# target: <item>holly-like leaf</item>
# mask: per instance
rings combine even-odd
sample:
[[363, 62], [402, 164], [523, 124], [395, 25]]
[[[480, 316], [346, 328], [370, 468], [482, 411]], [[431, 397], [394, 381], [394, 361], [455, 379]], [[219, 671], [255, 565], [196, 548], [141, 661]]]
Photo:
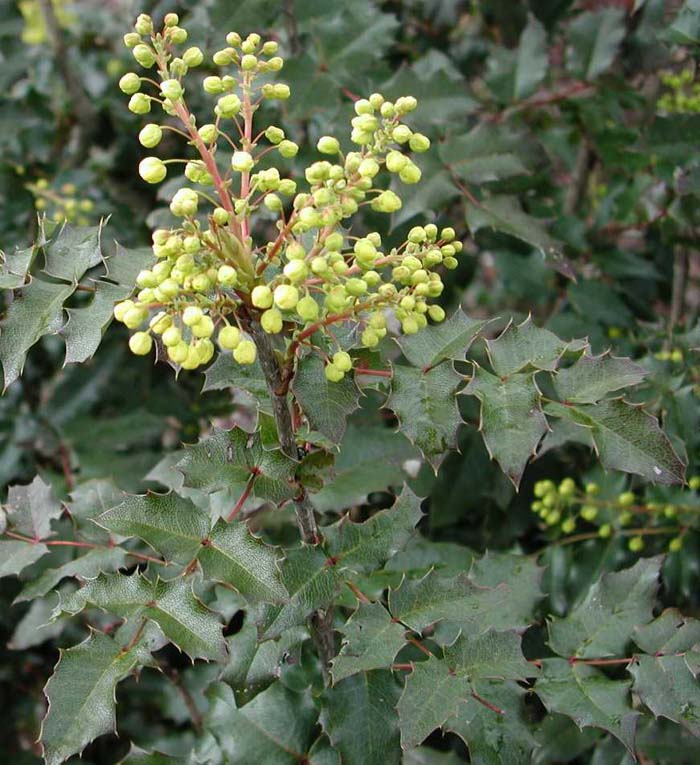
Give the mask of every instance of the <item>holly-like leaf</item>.
[[[360, 426], [350, 422], [340, 445], [340, 452], [329, 471], [323, 488], [310, 497], [316, 510], [337, 512], [348, 507], [365, 504], [368, 494], [377, 491], [384, 491], [392, 487], [402, 485], [409, 475], [408, 468], [417, 469], [423, 461], [420, 453], [405, 437], [400, 430], [396, 431], [384, 426]], [[322, 452], [313, 452], [308, 456], [321, 455], [320, 459], [325, 459]], [[303, 477], [302, 482], [307, 485]]]
[[360, 603], [357, 609], [346, 623], [340, 630], [344, 636], [344, 642], [339, 654], [333, 659], [331, 672], [335, 683], [358, 672], [389, 667], [397, 654], [406, 643], [405, 630], [401, 625], [393, 620], [385, 608], [379, 603]]
[[62, 511], [61, 504], [55, 499], [50, 485], [47, 484], [37, 475], [31, 484], [24, 486], [15, 485], [9, 488], [7, 500], [5, 506], [9, 522], [14, 531], [38, 540], [47, 538], [51, 532], [51, 521], [58, 518]]
[[533, 750], [536, 743], [526, 719], [524, 700], [526, 691], [513, 681], [488, 680], [475, 682], [472, 688], [481, 701], [473, 697], [462, 700], [457, 706], [456, 712], [443, 727], [459, 736], [469, 748], [470, 762], [474, 765], [530, 765]]
[[651, 654], [666, 654], [686, 652], [700, 643], [700, 620], [695, 619], [684, 616], [676, 609], [666, 609], [654, 621], [635, 627], [633, 634], [634, 642], [645, 652]]
[[90, 302], [77, 308], [67, 308], [68, 320], [60, 332], [66, 344], [66, 354], [65, 363], [80, 363], [92, 357], [100, 344], [104, 331], [113, 319], [113, 307], [116, 302], [126, 299], [133, 292], [137, 274], [153, 260], [153, 254], [149, 248], [141, 248], [128, 250], [116, 245], [116, 254], [106, 260], [104, 274], [90, 283], [95, 292]]
[[213, 683], [206, 692], [210, 705], [205, 720], [205, 728], [214, 735], [222, 751], [227, 765], [249, 765], [253, 763], [267, 763], [277, 765], [295, 765], [308, 760], [307, 755], [314, 739], [317, 714], [308, 694], [296, 693], [288, 689], [280, 683], [275, 683], [244, 706], [237, 708], [231, 687], [223, 683]]
[[166, 495], [152, 494], [127, 496], [124, 502], [100, 514], [96, 520], [99, 525], [117, 534], [127, 537], [138, 537], [169, 560], [181, 563], [186, 563], [193, 559], [200, 548], [203, 539], [207, 537], [210, 527], [209, 517], [199, 508], [190, 501], [171, 493]]
[[51, 238], [44, 247], [45, 261], [44, 272], [50, 276], [77, 285], [82, 276], [91, 268], [103, 262], [101, 246], [101, 226], [91, 227], [80, 227], [64, 225]]
[[548, 330], [536, 326], [529, 316], [518, 326], [511, 321], [501, 334], [495, 340], [487, 341], [487, 349], [494, 372], [501, 377], [509, 376], [527, 369], [554, 371], [561, 356], [569, 345]]
[[128, 556], [125, 551], [119, 547], [93, 549], [58, 567], [44, 570], [37, 578], [32, 579], [26, 583], [19, 595], [15, 599], [15, 603], [30, 600], [46, 594], [65, 578], [77, 577], [83, 579], [91, 579], [97, 577], [100, 573], [115, 571], [124, 566]]
[[[95, 479], [82, 483], [70, 493], [71, 501], [66, 505], [66, 509], [80, 534], [81, 538], [93, 543], [104, 544], [110, 542], [110, 534], [93, 521], [96, 517], [107, 510], [115, 507], [125, 499], [125, 494], [115, 485], [111, 479]], [[112, 538], [113, 541], [119, 541], [119, 536], [116, 540]]]
[[279, 564], [280, 554], [276, 548], [271, 547], [252, 535], [245, 523], [229, 523], [219, 520], [199, 550], [198, 559], [205, 576], [232, 586], [242, 595], [248, 599], [276, 603], [287, 599], [287, 592], [280, 580]]
[[661, 558], [642, 558], [631, 568], [603, 575], [589, 590], [584, 600], [565, 617], [551, 619], [549, 625], [549, 646], [559, 655], [565, 657], [589, 658], [624, 655], [635, 628], [650, 622], [656, 599]]
[[0, 250], [0, 289], [15, 289], [25, 284], [29, 269], [39, 249], [36, 245], [28, 248], [17, 248], [11, 253], [6, 253]]
[[73, 754], [80, 753], [88, 743], [101, 735], [115, 732], [115, 690], [118, 683], [147, 661], [149, 655], [142, 639], [127, 649], [115, 638], [99, 633], [92, 633], [88, 639], [77, 646], [61, 652], [60, 658], [53, 675], [46, 686], [45, 693], [49, 703], [49, 709], [42, 725], [41, 737], [46, 765], [59, 765]]
[[271, 502], [278, 503], [293, 498], [298, 491], [293, 481], [296, 464], [279, 449], [265, 449], [259, 432], [251, 434], [237, 427], [229, 431], [216, 429], [196, 444], [185, 447], [184, 456], [177, 466], [185, 478], [185, 486], [202, 490], [210, 493], [224, 489], [236, 494], [243, 494], [249, 481], [253, 480], [251, 495]]
[[446, 450], [456, 448], [457, 431], [462, 421], [457, 407], [456, 392], [463, 381], [449, 361], [424, 372], [420, 369], [399, 365], [394, 366], [391, 392], [386, 404], [398, 417], [402, 431], [410, 441], [420, 449], [435, 470], [444, 456]]
[[311, 427], [325, 436], [334, 444], [340, 443], [345, 432], [347, 417], [358, 408], [360, 393], [352, 375], [346, 375], [340, 382], [329, 382], [324, 373], [325, 362], [315, 354], [310, 354], [300, 359], [292, 384], [292, 391]]
[[205, 372], [205, 382], [202, 391], [235, 389], [242, 391], [254, 398], [259, 405], [266, 409], [270, 409], [269, 395], [264, 375], [258, 361], [251, 365], [241, 365], [235, 362], [229, 355], [219, 354]]
[[567, 51], [567, 64], [570, 71], [586, 80], [594, 80], [611, 66], [625, 35], [625, 12], [622, 8], [610, 7], [594, 13], [583, 13], [571, 23], [569, 30], [569, 47]]
[[627, 403], [620, 399], [610, 399], [594, 404], [564, 405], [553, 402], [544, 407], [546, 414], [565, 418], [588, 430], [603, 466], [607, 468], [637, 474], [652, 482], [667, 484], [683, 483], [686, 467], [676, 453], [667, 437], [660, 428], [657, 419], [638, 406]]
[[124, 759], [120, 760], [118, 765], [191, 765], [193, 759], [186, 757], [180, 757], [168, 755], [160, 752], [147, 752], [137, 747], [132, 744], [131, 750]]
[[40, 543], [33, 543], [16, 540], [0, 540], [0, 577], [19, 574], [22, 570], [35, 562], [50, 551], [45, 545]]
[[618, 358], [605, 353], [598, 356], [583, 355], [573, 366], [559, 371], [554, 380], [554, 385], [558, 395], [568, 403], [595, 403], [611, 392], [639, 384], [646, 375], [646, 371], [627, 358]]
[[137, 573], [131, 576], [117, 574], [100, 576], [87, 582], [82, 588], [66, 598], [61, 598], [56, 614], [61, 612], [76, 614], [89, 605], [104, 609], [118, 616], [132, 619], [147, 618], [156, 622], [166, 637], [182, 651], [193, 659], [199, 658], [221, 661], [226, 657], [226, 647], [219, 618], [196, 598], [193, 592], [191, 582], [181, 577], [166, 581], [158, 579], [151, 581]]
[[536, 682], [535, 691], [549, 711], [559, 713], [572, 718], [579, 728], [590, 727], [602, 728], [620, 740], [630, 752], [634, 752], [634, 736], [639, 712], [632, 709], [630, 697], [630, 681], [609, 680], [598, 668], [586, 664], [570, 662], [564, 659], [553, 658], [541, 660], [542, 675]]
[[474, 365], [474, 374], [464, 393], [476, 396], [481, 403], [479, 428], [490, 456], [498, 462], [501, 468], [517, 488], [528, 460], [536, 453], [537, 447], [549, 427], [541, 407], [541, 395], [536, 385], [533, 374], [514, 374], [502, 379]]
[[503, 179], [527, 173], [528, 169], [519, 154], [523, 146], [523, 134], [514, 131], [511, 125], [507, 128], [491, 125], [478, 124], [469, 133], [448, 136], [439, 146], [440, 157], [459, 177], [470, 183], [479, 184]]
[[466, 217], [467, 223], [472, 233], [477, 233], [480, 229], [489, 228], [510, 235], [534, 247], [542, 252], [546, 258], [561, 259], [561, 251], [560, 244], [550, 236], [545, 227], [544, 222], [529, 215], [523, 211], [517, 199], [510, 196], [493, 196], [481, 201], [478, 206], [472, 203], [467, 203]]
[[376, 514], [362, 524], [354, 524], [346, 518], [322, 529], [325, 540], [325, 546], [307, 546], [289, 550], [281, 565], [282, 581], [290, 596], [289, 603], [270, 609], [265, 617], [263, 631], [266, 638], [276, 637], [284, 630], [301, 623], [313, 610], [326, 607], [331, 603], [344, 580], [375, 569], [408, 542], [421, 515], [419, 499], [408, 489], [404, 490], [393, 506]]
[[412, 365], [424, 369], [428, 369], [445, 360], [463, 360], [469, 348], [481, 331], [489, 322], [485, 320], [469, 318], [459, 307], [445, 322], [431, 326], [414, 335], [404, 335], [396, 340], [403, 354]]
[[321, 699], [322, 707], [320, 721], [333, 746], [340, 754], [342, 763], [361, 763], [365, 765], [398, 765], [401, 761], [401, 750], [399, 742], [398, 719], [394, 708], [399, 698], [399, 689], [390, 671], [374, 670], [349, 677], [326, 689]]

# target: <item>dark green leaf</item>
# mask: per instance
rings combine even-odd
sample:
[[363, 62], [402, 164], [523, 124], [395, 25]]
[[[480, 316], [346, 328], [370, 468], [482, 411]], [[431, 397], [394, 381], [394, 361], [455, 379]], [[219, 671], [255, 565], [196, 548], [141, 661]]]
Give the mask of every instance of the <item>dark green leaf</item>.
[[537, 327], [528, 316], [521, 324], [517, 325], [511, 321], [503, 332], [495, 340], [487, 341], [488, 354], [495, 373], [503, 377], [528, 369], [554, 371], [561, 356], [569, 345], [548, 330]]
[[101, 248], [101, 226], [84, 228], [65, 225], [48, 242], [44, 247], [45, 257], [45, 263], [44, 272], [48, 275], [69, 282], [76, 285], [87, 270], [102, 263], [103, 259]]
[[45, 545], [40, 543], [32, 543], [15, 540], [0, 540], [0, 577], [18, 574], [25, 568], [35, 562], [49, 551]]
[[646, 375], [646, 371], [629, 359], [614, 357], [606, 353], [599, 356], [584, 355], [571, 367], [560, 370], [554, 379], [555, 390], [562, 399], [570, 403], [596, 403], [608, 393], [639, 384]]
[[567, 52], [567, 65], [574, 74], [586, 80], [594, 80], [611, 66], [625, 35], [625, 12], [622, 8], [610, 7], [594, 13], [584, 13], [574, 20], [569, 29], [570, 46]]
[[60, 503], [55, 499], [50, 485], [47, 484], [37, 475], [31, 484], [24, 486], [13, 486], [9, 488], [7, 500], [5, 506], [10, 524], [13, 530], [37, 540], [48, 538], [51, 533], [51, 521], [60, 517], [62, 510]]

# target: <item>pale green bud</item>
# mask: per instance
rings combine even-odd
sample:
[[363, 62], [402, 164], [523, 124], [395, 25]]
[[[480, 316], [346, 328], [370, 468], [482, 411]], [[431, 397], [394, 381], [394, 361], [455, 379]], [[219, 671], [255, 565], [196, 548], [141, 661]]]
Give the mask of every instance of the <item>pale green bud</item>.
[[119, 81], [119, 87], [126, 95], [132, 95], [140, 90], [141, 84], [141, 78], [136, 74], [131, 72], [122, 76]]
[[224, 86], [222, 81], [220, 77], [216, 76], [209, 76], [204, 78], [203, 83], [202, 83], [204, 91], [210, 94], [218, 94], [224, 92]]
[[249, 340], [242, 340], [234, 350], [233, 355], [234, 359], [240, 364], [245, 365], [250, 365], [256, 362], [255, 361], [257, 356], [257, 350], [255, 344]]
[[138, 63], [145, 68], [150, 68], [155, 64], [156, 60], [155, 54], [149, 46], [141, 43], [135, 46], [132, 50], [132, 54]]
[[145, 114], [151, 112], [151, 99], [146, 95], [142, 93], [136, 93], [129, 98], [128, 109], [135, 114]]
[[129, 349], [136, 355], [147, 355], [150, 351], [152, 347], [152, 338], [148, 332], [138, 332], [131, 336], [129, 343]]
[[272, 308], [265, 311], [261, 316], [260, 322], [264, 331], [269, 334], [275, 334], [281, 332], [283, 325], [283, 318], [281, 313], [277, 308]]
[[330, 155], [335, 155], [339, 153], [340, 149], [339, 141], [335, 137], [329, 136], [322, 136], [317, 143], [317, 148], [320, 153]]
[[251, 293], [251, 301], [254, 306], [261, 309], [266, 309], [271, 307], [273, 303], [273, 295], [269, 286], [265, 285], [259, 285], [254, 287]]
[[202, 64], [204, 59], [204, 55], [200, 48], [196, 47], [189, 47], [183, 54], [182, 59], [188, 67], [196, 67]]
[[145, 157], [139, 164], [138, 171], [143, 180], [149, 183], [159, 183], [167, 176], [167, 169], [163, 161], [156, 157]]
[[183, 89], [180, 82], [176, 79], [167, 79], [162, 82], [160, 86], [161, 94], [166, 98], [172, 101], [177, 101], [182, 97]]
[[249, 172], [254, 166], [254, 161], [252, 156], [247, 151], [235, 151], [231, 160], [231, 166], [234, 171], [241, 172]]
[[221, 348], [225, 350], [234, 350], [239, 344], [241, 340], [240, 331], [236, 326], [224, 326], [219, 332], [218, 337], [218, 341]]
[[297, 288], [291, 285], [280, 285], [274, 289], [274, 302], [281, 310], [293, 310], [297, 305], [299, 298], [299, 293]]
[[412, 151], [419, 153], [425, 152], [429, 150], [431, 144], [429, 139], [424, 135], [420, 133], [414, 133], [409, 140], [409, 146]]
[[154, 123], [150, 123], [143, 127], [138, 136], [140, 144], [147, 148], [153, 148], [161, 142], [163, 132], [161, 127]]

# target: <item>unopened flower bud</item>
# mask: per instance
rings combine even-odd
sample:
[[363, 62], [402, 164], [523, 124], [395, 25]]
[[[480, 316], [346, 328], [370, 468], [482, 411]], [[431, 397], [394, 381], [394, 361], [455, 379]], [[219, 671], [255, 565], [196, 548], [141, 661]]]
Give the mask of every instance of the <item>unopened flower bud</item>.
[[274, 302], [281, 310], [293, 310], [298, 303], [299, 297], [298, 289], [291, 285], [280, 285], [274, 289]]
[[167, 79], [162, 82], [160, 86], [161, 94], [166, 98], [172, 101], [178, 101], [181, 97], [183, 93], [183, 89], [180, 83], [177, 79]]
[[233, 355], [234, 359], [240, 364], [245, 365], [250, 365], [256, 362], [255, 361], [257, 356], [257, 350], [255, 344], [249, 340], [242, 340], [234, 350]]
[[147, 148], [152, 148], [158, 145], [162, 138], [162, 128], [158, 125], [154, 123], [148, 123], [139, 133], [139, 141], [141, 145]]
[[149, 46], [141, 43], [135, 46], [132, 50], [132, 54], [138, 63], [145, 68], [150, 68], [155, 64], [156, 60], [155, 54]]
[[145, 114], [150, 112], [151, 108], [151, 99], [146, 95], [142, 93], [136, 93], [129, 98], [128, 109], [135, 114]]
[[254, 166], [254, 161], [252, 156], [246, 151], [234, 151], [231, 161], [231, 166], [234, 171], [241, 172], [249, 172]]
[[150, 351], [152, 347], [152, 338], [148, 332], [138, 332], [131, 336], [129, 343], [129, 349], [136, 355], [147, 355]]
[[135, 73], [131, 72], [122, 76], [119, 81], [119, 87], [126, 95], [132, 95], [140, 90], [141, 84], [141, 78]]
[[159, 183], [167, 176], [167, 169], [163, 161], [156, 157], [146, 157], [139, 163], [139, 174], [147, 183]]
[[282, 140], [278, 146], [278, 150], [282, 157], [289, 158], [295, 157], [299, 150], [299, 148], [297, 144], [289, 140]]
[[317, 143], [317, 148], [320, 153], [330, 155], [335, 155], [339, 153], [340, 149], [339, 141], [335, 137], [329, 136], [322, 136]]
[[153, 32], [153, 23], [151, 17], [146, 14], [140, 14], [137, 19], [134, 25], [134, 29], [140, 36], [149, 35]]
[[191, 68], [196, 67], [202, 64], [204, 59], [204, 55], [200, 48], [196, 47], [189, 47], [183, 54], [182, 58], [186, 65]]

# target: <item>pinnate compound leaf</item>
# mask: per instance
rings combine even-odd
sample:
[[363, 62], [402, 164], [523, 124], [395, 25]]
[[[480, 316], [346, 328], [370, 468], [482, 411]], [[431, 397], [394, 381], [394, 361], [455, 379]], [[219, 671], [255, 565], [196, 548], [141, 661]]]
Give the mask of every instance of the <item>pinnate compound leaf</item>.
[[199, 508], [190, 501], [173, 493], [161, 495], [161, 494], [129, 495], [122, 503], [100, 514], [96, 520], [99, 525], [114, 533], [127, 537], [138, 537], [166, 558], [179, 563], [186, 563], [194, 558], [201, 545], [202, 540], [207, 537], [210, 527], [209, 517]]
[[639, 406], [630, 404], [620, 399], [610, 399], [594, 404], [564, 405], [553, 402], [544, 407], [546, 414], [567, 419], [574, 423], [587, 429], [592, 439], [601, 462], [605, 468], [637, 474], [649, 481], [664, 484], [676, 484], [684, 482], [685, 466], [673, 448], [668, 438], [661, 429], [656, 418], [646, 412]]
[[595, 13], [584, 13], [574, 20], [569, 29], [570, 46], [567, 52], [567, 67], [578, 76], [586, 80], [594, 80], [611, 66], [625, 36], [625, 11], [621, 8], [610, 7]]
[[444, 728], [458, 735], [469, 748], [470, 762], [474, 765], [530, 765], [533, 749], [537, 745], [526, 719], [524, 700], [526, 691], [513, 681], [486, 680], [473, 683], [473, 690], [479, 697], [500, 710], [501, 714], [472, 697], [463, 700], [458, 704], [456, 712], [445, 724]]
[[219, 520], [209, 535], [197, 556], [205, 576], [233, 586], [242, 595], [251, 601], [279, 602], [287, 599], [287, 592], [280, 579], [279, 565], [280, 555], [277, 549], [266, 544], [258, 538], [252, 535], [245, 523], [229, 523]]
[[639, 713], [632, 708], [630, 696], [630, 682], [610, 679], [596, 667], [580, 663], [572, 663], [564, 659], [553, 658], [541, 660], [542, 675], [537, 681], [534, 689], [549, 712], [555, 712], [568, 716], [582, 729], [587, 726], [605, 729], [622, 742], [630, 752], [634, 751], [634, 736]]
[[424, 372], [420, 369], [399, 365], [394, 366], [391, 392], [386, 404], [396, 415], [400, 422], [401, 430], [408, 439], [420, 449], [433, 468], [437, 468], [447, 450], [456, 448], [457, 431], [462, 421], [457, 405], [456, 394], [463, 378], [455, 371], [451, 362], [446, 362]]
[[35, 562], [50, 551], [45, 545], [40, 543], [33, 543], [16, 540], [0, 540], [0, 577], [15, 575], [19, 574], [22, 570]]
[[204, 721], [205, 728], [214, 735], [224, 755], [226, 765], [249, 765], [254, 762], [263, 765], [295, 765], [308, 760], [307, 755], [315, 737], [317, 714], [308, 695], [291, 691], [280, 683], [275, 683], [244, 706], [237, 708], [231, 687], [223, 683], [213, 683], [206, 692], [210, 706]]
[[360, 392], [351, 373], [338, 382], [332, 382], [327, 379], [324, 372], [325, 362], [315, 354], [310, 354], [300, 359], [292, 384], [292, 391], [311, 427], [325, 436], [334, 444], [340, 443], [345, 432], [347, 417], [358, 408]]
[[196, 444], [185, 447], [184, 456], [177, 466], [185, 478], [185, 486], [211, 492], [225, 489], [234, 493], [242, 493], [250, 479], [254, 476], [252, 496], [276, 503], [293, 498], [297, 492], [293, 479], [296, 463], [277, 449], [265, 449], [259, 432], [251, 434], [237, 427], [229, 431], [216, 429]]
[[50, 485], [47, 484], [37, 475], [31, 484], [24, 486], [13, 486], [9, 488], [7, 500], [5, 506], [10, 524], [14, 531], [38, 540], [47, 538], [51, 532], [51, 521], [58, 518], [62, 511], [61, 504], [55, 499]]
[[374, 670], [346, 678], [326, 690], [321, 698], [322, 708], [320, 721], [333, 746], [340, 754], [342, 763], [362, 765], [398, 765], [401, 761], [401, 749], [399, 740], [398, 719], [395, 709], [399, 696], [399, 688], [390, 671]]
[[538, 445], [549, 428], [541, 406], [541, 396], [535, 382], [533, 374], [514, 374], [502, 379], [474, 365], [474, 374], [464, 393], [476, 396], [481, 403], [479, 428], [490, 456], [498, 462], [501, 468], [517, 488], [528, 460], [535, 454]]
[[463, 360], [467, 351], [488, 321], [479, 319], [471, 319], [460, 308], [442, 323], [431, 326], [414, 335], [403, 335], [396, 341], [407, 360], [414, 366], [424, 369], [432, 367], [444, 360]]
[[59, 765], [73, 754], [80, 753], [88, 743], [101, 735], [115, 732], [115, 691], [117, 684], [149, 659], [149, 654], [141, 640], [126, 650], [117, 639], [100, 633], [92, 633], [86, 641], [61, 653], [59, 661], [45, 691], [49, 704], [48, 712], [43, 722], [41, 737], [46, 765]]
[[559, 655], [564, 657], [591, 658], [611, 656], [624, 656], [635, 629], [650, 622], [653, 618], [652, 611], [656, 601], [660, 568], [662, 558], [642, 558], [632, 567], [622, 571], [604, 574], [589, 590], [584, 600], [565, 617], [551, 619], [549, 625], [549, 646]]
[[527, 369], [554, 371], [561, 356], [569, 345], [548, 330], [537, 327], [528, 316], [521, 324], [517, 325], [511, 321], [501, 334], [495, 340], [487, 341], [488, 354], [495, 373], [502, 378]]
[[340, 631], [344, 634], [344, 642], [339, 654], [333, 659], [331, 672], [335, 683], [358, 672], [389, 667], [397, 654], [406, 643], [404, 627], [393, 620], [385, 608], [379, 603], [366, 603], [362, 602]]
[[152, 582], [137, 573], [131, 576], [118, 574], [101, 576], [87, 582], [82, 588], [66, 598], [62, 597], [55, 614], [62, 612], [75, 614], [81, 611], [88, 605], [104, 609], [118, 616], [132, 619], [147, 618], [156, 622], [166, 637], [182, 651], [193, 659], [199, 658], [223, 661], [226, 656], [226, 649], [220, 619], [195, 597], [191, 583], [182, 577], [167, 581], [158, 579]]
[[598, 356], [583, 355], [573, 366], [559, 371], [553, 380], [557, 394], [568, 403], [595, 403], [611, 392], [639, 384], [647, 374], [645, 370], [627, 358], [617, 358], [606, 353]]

